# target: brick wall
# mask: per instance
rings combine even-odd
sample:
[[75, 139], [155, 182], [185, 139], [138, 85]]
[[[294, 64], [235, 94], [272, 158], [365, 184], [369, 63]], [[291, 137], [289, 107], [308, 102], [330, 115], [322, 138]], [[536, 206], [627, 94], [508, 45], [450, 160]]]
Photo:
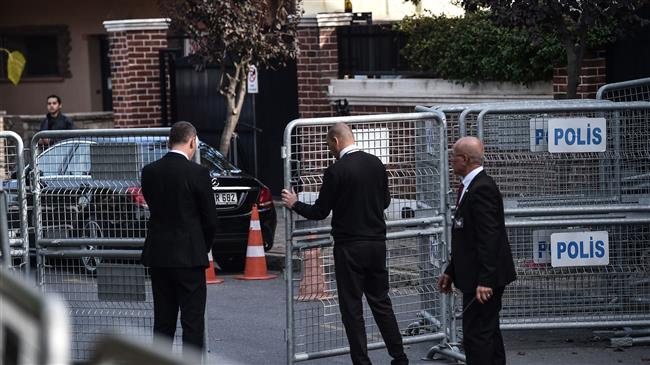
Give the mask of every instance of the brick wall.
[[[596, 93], [599, 87], [606, 84], [606, 64], [605, 51], [599, 51], [587, 53], [583, 59], [579, 86], [578, 86], [576, 98], [581, 99], [592, 99], [596, 97]], [[566, 97], [567, 85], [567, 71], [566, 67], [557, 67], [554, 69], [553, 86], [553, 94], [555, 99], [562, 99]]]
[[337, 40], [335, 28], [320, 29], [316, 26], [302, 27], [298, 30], [298, 39], [300, 46], [300, 53], [297, 59], [297, 71], [299, 114], [301, 118], [325, 117], [334, 115], [334, 110], [327, 97], [329, 81], [330, 78], [336, 78], [338, 71]]
[[112, 89], [115, 127], [119, 128], [132, 127], [156, 127], [161, 126], [161, 108], [159, 74], [159, 50], [167, 47], [167, 21], [163, 19], [145, 19], [137, 20], [108, 21], [103, 23], [109, 34]]

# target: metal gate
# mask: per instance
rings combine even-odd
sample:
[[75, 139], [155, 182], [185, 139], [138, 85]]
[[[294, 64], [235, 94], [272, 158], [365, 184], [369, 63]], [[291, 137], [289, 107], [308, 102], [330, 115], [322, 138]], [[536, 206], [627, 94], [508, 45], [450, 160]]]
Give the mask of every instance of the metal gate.
[[[26, 273], [29, 272], [29, 245], [28, 222], [28, 214], [25, 181], [25, 170], [23, 149], [23, 142], [19, 135], [14, 132], [8, 131], [2, 131], [0, 134], [0, 179], [6, 200], [7, 206], [7, 229], [9, 240], [10, 262], [10, 266], [14, 268], [19, 268]], [[6, 252], [2, 252], [4, 258]]]
[[[446, 303], [435, 291], [435, 283], [447, 256], [446, 243], [447, 142], [444, 115], [436, 111], [428, 113], [392, 114], [354, 117], [303, 119], [292, 121], [285, 130], [282, 154], [285, 166], [285, 188], [295, 188], [302, 202], [313, 203], [317, 197], [324, 171], [333, 161], [328, 155], [326, 136], [329, 127], [338, 122], [346, 122], [352, 129], [357, 143], [363, 150], [379, 157], [386, 166], [391, 193], [391, 204], [385, 212], [388, 227], [387, 240], [387, 264], [390, 280], [390, 295], [399, 325], [405, 335], [404, 342], [410, 343], [445, 339]], [[340, 318], [335, 282], [329, 219], [319, 222], [300, 220], [287, 210], [286, 228], [287, 350], [288, 363], [343, 354], [349, 352], [343, 326]], [[364, 301], [368, 349], [384, 347], [383, 341]]]
[[56, 292], [65, 299], [71, 320], [72, 360], [88, 360], [99, 336], [105, 334], [138, 337], [146, 342], [152, 339], [153, 309], [150, 280], [147, 270], [140, 264], [139, 259], [146, 232], [148, 210], [140, 189], [140, 171], [143, 166], [158, 159], [167, 152], [168, 127], [167, 128], [134, 129], [47, 131], [37, 133], [30, 144], [32, 150], [34, 215], [38, 284], [44, 292]]

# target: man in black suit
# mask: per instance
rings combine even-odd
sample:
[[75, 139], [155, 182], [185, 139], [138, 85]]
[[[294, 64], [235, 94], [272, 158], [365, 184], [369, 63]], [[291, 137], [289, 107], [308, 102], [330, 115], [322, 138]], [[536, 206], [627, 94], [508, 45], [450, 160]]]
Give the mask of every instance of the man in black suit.
[[200, 350], [204, 347], [204, 316], [206, 301], [206, 289], [205, 268], [209, 266], [208, 255], [215, 235], [217, 214], [208, 170], [191, 160], [197, 149], [197, 136], [195, 128], [189, 122], [178, 122], [172, 126], [169, 137], [169, 152], [159, 160], [144, 167], [142, 171], [142, 192], [150, 210], [150, 216], [147, 235], [141, 258], [142, 264], [150, 268], [154, 306], [154, 333], [170, 340], [165, 342], [170, 346], [175, 333], [178, 314], [180, 308], [184, 350], [189, 344]]
[[462, 177], [452, 227], [452, 255], [448, 266], [438, 282], [438, 288], [444, 293], [450, 293], [452, 283], [463, 292], [463, 343], [468, 365], [493, 365], [506, 363], [505, 352], [499, 325], [499, 313], [505, 286], [516, 279], [514, 264], [505, 228], [503, 200], [495, 181], [483, 171], [483, 143], [475, 137], [463, 137], [454, 144], [452, 162], [454, 173]]
[[387, 175], [384, 165], [377, 157], [362, 151], [355, 145], [352, 131], [345, 123], [337, 123], [328, 130], [327, 141], [328, 147], [338, 161], [326, 169], [317, 200], [311, 205], [300, 202], [293, 191], [282, 190], [282, 200], [288, 208], [309, 219], [319, 220], [327, 217], [332, 210], [332, 235], [334, 239], [334, 257], [339, 306], [350, 347], [350, 353], [353, 364], [371, 364], [367, 351], [367, 341], [363, 314], [362, 295], [364, 294], [390, 354], [393, 358], [392, 364], [409, 364], [403, 348], [402, 339], [389, 296], [389, 282], [386, 264], [386, 226], [383, 211], [389, 206], [390, 198]]

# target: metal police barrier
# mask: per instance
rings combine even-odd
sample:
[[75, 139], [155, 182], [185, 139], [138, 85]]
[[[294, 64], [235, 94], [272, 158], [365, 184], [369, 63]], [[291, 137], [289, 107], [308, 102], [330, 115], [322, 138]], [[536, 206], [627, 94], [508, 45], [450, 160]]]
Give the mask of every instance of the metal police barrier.
[[[379, 157], [386, 166], [391, 194], [391, 204], [385, 212], [388, 227], [387, 242], [387, 266], [389, 271], [391, 300], [405, 343], [440, 340], [445, 338], [445, 302], [435, 291], [435, 283], [447, 254], [445, 221], [447, 181], [446, 127], [443, 113], [435, 111], [426, 113], [394, 114], [293, 120], [285, 130], [282, 154], [284, 160], [285, 188], [295, 188], [302, 202], [313, 203], [317, 197], [324, 171], [333, 162], [326, 143], [327, 130], [336, 122], [345, 122], [352, 128], [357, 145], [363, 150]], [[287, 300], [287, 358], [289, 363], [349, 353], [348, 344], [340, 317], [334, 277], [333, 253], [328, 219], [322, 223], [300, 220], [294, 213], [284, 210], [290, 216], [286, 220], [286, 268], [285, 273]], [[364, 301], [364, 312], [369, 350], [385, 346], [366, 303]], [[294, 267], [294, 261], [299, 262], [299, 267]]]
[[644, 78], [640, 79], [632, 80], [622, 82], [603, 85], [598, 89], [596, 97], [598, 99], [609, 100], [617, 102], [648, 101], [650, 101], [650, 78]]
[[80, 130], [70, 131], [45, 131], [37, 133], [31, 141], [32, 157], [35, 237], [37, 254], [37, 281], [43, 292], [56, 292], [66, 299], [68, 312], [72, 322], [72, 358], [76, 361], [86, 361], [91, 357], [93, 346], [102, 334], [118, 334], [137, 337], [146, 342], [152, 340], [153, 306], [149, 274], [139, 261], [145, 235], [149, 211], [140, 188], [140, 172], [143, 166], [160, 158], [167, 152], [168, 127], [141, 129]]
[[[437, 106], [430, 108], [420, 106], [416, 107], [416, 111], [425, 112], [429, 112], [433, 109], [444, 113], [447, 121], [448, 139], [448, 151], [451, 155], [453, 144], [461, 137], [468, 135], [477, 135], [477, 119], [480, 112], [485, 109], [490, 108], [534, 107], [539, 106], [574, 105], [581, 105], [595, 103], [600, 104], [609, 101], [593, 100], [523, 100], [519, 101], [504, 101], [469, 104], [457, 104]], [[449, 193], [450, 201], [455, 201], [455, 192], [459, 182], [450, 165], [449, 170], [449, 175], [450, 189]]]
[[23, 149], [23, 142], [19, 135], [10, 131], [1, 131], [0, 136], [0, 180], [4, 197], [6, 210], [5, 215], [9, 240], [9, 255], [5, 255], [4, 247], [2, 252], [3, 260], [8, 260], [9, 265], [15, 268], [19, 268], [25, 272], [29, 272], [29, 246], [28, 223], [27, 204], [24, 171], [25, 172]]
[[650, 287], [647, 256], [650, 251], [650, 164], [650, 130], [647, 126], [650, 115], [650, 102], [596, 104], [589, 102], [580, 105], [567, 105], [503, 108], [487, 108], [481, 111], [476, 120], [477, 134], [485, 143], [485, 166], [500, 186], [506, 208], [506, 224], [519, 279], [507, 288], [504, 298], [501, 324], [504, 329], [640, 326], [650, 324]]
[[0, 340], [0, 356], [3, 363], [25, 365], [32, 364], [55, 365], [64, 365], [69, 363], [69, 328], [68, 319], [63, 302], [55, 296], [45, 296], [36, 289], [32, 287], [33, 283], [27, 284], [24, 277], [17, 276], [3, 267], [0, 271]]
[[483, 109], [477, 119], [477, 136], [485, 142], [485, 161], [509, 204], [505, 207], [536, 207], [587, 205], [629, 205], [644, 204], [650, 193], [650, 166], [647, 162], [650, 146], [650, 130], [647, 126], [650, 115], [650, 103], [645, 102], [572, 105]]

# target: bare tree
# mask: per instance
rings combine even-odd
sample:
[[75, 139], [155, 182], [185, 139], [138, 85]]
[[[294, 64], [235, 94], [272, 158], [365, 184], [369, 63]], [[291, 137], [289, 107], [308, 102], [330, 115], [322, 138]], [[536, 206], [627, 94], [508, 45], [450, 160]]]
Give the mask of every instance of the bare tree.
[[219, 146], [220, 152], [227, 156], [232, 136], [239, 121], [247, 90], [247, 77], [250, 66], [265, 67], [284, 66], [287, 59], [297, 56], [296, 34], [299, 17], [297, 1], [285, 0], [159, 0], [163, 15], [171, 18], [172, 24], [186, 35], [192, 43], [192, 52], [200, 63], [214, 63], [220, 65], [219, 92], [225, 99], [227, 107], [227, 114]]

